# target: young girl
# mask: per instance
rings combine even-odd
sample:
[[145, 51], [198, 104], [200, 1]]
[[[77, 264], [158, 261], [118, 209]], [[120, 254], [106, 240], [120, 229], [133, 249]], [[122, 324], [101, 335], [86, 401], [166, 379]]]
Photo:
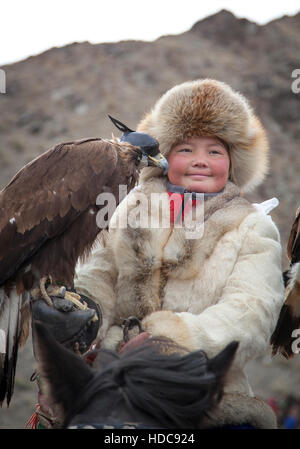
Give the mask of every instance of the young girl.
[[[248, 361], [265, 354], [283, 301], [280, 236], [264, 204], [257, 208], [242, 197], [242, 193], [248, 192], [262, 182], [268, 167], [268, 143], [264, 129], [245, 98], [225, 84], [214, 80], [197, 80], [176, 86], [162, 96], [136, 129], [141, 132], [147, 132], [159, 141], [161, 151], [170, 162], [167, 176], [154, 168], [143, 168], [138, 187], [130, 193], [115, 211], [105, 243], [97, 248], [90, 259], [77, 273], [76, 289], [99, 304], [103, 315], [103, 324], [99, 331], [103, 347], [116, 348], [123, 337], [121, 325], [123, 317], [134, 315], [141, 319], [143, 327], [151, 336], [166, 336], [191, 350], [202, 349], [211, 357], [217, 354], [232, 340], [239, 341], [239, 348], [228, 376], [222, 401], [206, 426], [210, 427], [244, 423], [263, 428], [276, 427], [275, 416], [268, 405], [254, 396], [245, 373], [245, 366]], [[171, 217], [169, 226], [144, 228], [138, 225], [138, 214], [134, 214], [143, 197], [147, 199], [145, 211], [151, 224], [151, 218], [158, 215]], [[184, 226], [198, 203], [197, 194], [203, 207], [202, 219], [204, 224], [200, 238], [188, 238]], [[178, 201], [169, 201], [170, 209], [164, 206], [174, 193], [182, 199], [178, 208]], [[130, 214], [130, 224], [117, 227], [115, 223], [123, 223]], [[187, 192], [192, 199], [185, 208], [184, 196]], [[161, 201], [153, 202], [153, 194], [158, 194]], [[177, 226], [179, 216], [183, 225]]]

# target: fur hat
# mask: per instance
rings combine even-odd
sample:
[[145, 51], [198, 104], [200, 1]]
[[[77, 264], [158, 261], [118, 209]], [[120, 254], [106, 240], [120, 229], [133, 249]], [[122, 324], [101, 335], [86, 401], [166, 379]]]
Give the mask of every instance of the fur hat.
[[[186, 82], [176, 86], [165, 93], [156, 103], [153, 108], [138, 125], [137, 131], [147, 133], [159, 140], [161, 154], [167, 156], [173, 145], [178, 144], [184, 139], [194, 136], [215, 136], [226, 142], [228, 146], [231, 162], [230, 179], [245, 192], [249, 192], [262, 182], [268, 170], [268, 160], [269, 146], [265, 130], [244, 96], [234, 91], [225, 83], [210, 79], [205, 79]], [[160, 169], [147, 167], [142, 170], [140, 181], [141, 183], [154, 176], [162, 176]]]

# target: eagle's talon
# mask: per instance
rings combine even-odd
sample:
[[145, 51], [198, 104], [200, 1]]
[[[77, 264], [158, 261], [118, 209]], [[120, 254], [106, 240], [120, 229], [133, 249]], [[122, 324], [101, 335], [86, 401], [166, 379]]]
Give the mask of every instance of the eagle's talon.
[[[64, 299], [65, 297], [66, 292], [66, 288], [65, 286], [61, 286], [53, 285], [52, 282], [52, 278], [50, 275], [47, 277], [43, 277], [40, 282], [40, 288], [42, 296], [46, 302], [49, 306], [54, 307], [53, 301], [52, 301], [51, 297], [55, 297]], [[48, 281], [50, 281], [50, 283], [46, 288], [45, 286]]]
[[[89, 309], [87, 303], [85, 302], [81, 303], [83, 302], [80, 301], [81, 297], [80, 295], [73, 292], [67, 291], [66, 290], [65, 297], [66, 300], [70, 300], [77, 308], [81, 310], [85, 310]], [[98, 320], [98, 317], [96, 313], [91, 320], [94, 321], [94, 322]]]
[[[45, 276], [40, 279], [39, 287], [40, 286], [41, 295], [47, 304], [51, 307], [53, 307], [53, 303], [51, 299], [46, 290], [45, 284], [46, 285], [47, 281], [48, 283], [49, 276]], [[50, 278], [52, 281], [51, 277]]]

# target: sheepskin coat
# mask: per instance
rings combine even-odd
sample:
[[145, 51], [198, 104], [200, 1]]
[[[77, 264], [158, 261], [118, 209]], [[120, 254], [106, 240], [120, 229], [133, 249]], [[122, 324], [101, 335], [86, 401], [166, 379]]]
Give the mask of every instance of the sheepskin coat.
[[[204, 227], [202, 238], [187, 238], [185, 227], [151, 228], [139, 228], [138, 219], [142, 195], [149, 199], [148, 218], [157, 217], [159, 207], [162, 221], [168, 212], [163, 203], [151, 202], [150, 197], [154, 192], [167, 196], [167, 179], [152, 178], [132, 191], [121, 203], [112, 217], [109, 231], [102, 245], [97, 248], [90, 259], [77, 273], [76, 289], [99, 303], [103, 314], [103, 325], [99, 333], [103, 347], [115, 349], [123, 338], [121, 326], [122, 318], [134, 315], [143, 320], [143, 327], [152, 334], [170, 337], [190, 350], [204, 349], [210, 358], [217, 354], [232, 340], [239, 341], [239, 347], [233, 364], [228, 375], [225, 388], [225, 398], [229, 398], [229, 404], [223, 399], [222, 404], [228, 412], [234, 403], [236, 423], [249, 421], [247, 413], [256, 427], [275, 427], [276, 420], [270, 408], [262, 401], [249, 399], [254, 396], [244, 371], [247, 361], [266, 354], [283, 300], [283, 287], [281, 265], [281, 249], [279, 233], [270, 216], [257, 209], [240, 195], [240, 190], [233, 183], [228, 182], [223, 192], [204, 201]], [[220, 411], [220, 418], [214, 425], [224, 424], [224, 414]], [[131, 217], [130, 226], [124, 227], [125, 216]], [[118, 227], [117, 223], [123, 223], [122, 228]]]

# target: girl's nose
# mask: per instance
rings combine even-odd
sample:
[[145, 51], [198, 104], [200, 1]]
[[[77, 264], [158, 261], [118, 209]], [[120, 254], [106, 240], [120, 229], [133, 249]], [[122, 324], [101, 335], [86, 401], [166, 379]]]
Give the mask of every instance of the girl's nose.
[[206, 159], [203, 157], [199, 157], [195, 159], [192, 162], [192, 166], [195, 167], [208, 167], [208, 163]]

